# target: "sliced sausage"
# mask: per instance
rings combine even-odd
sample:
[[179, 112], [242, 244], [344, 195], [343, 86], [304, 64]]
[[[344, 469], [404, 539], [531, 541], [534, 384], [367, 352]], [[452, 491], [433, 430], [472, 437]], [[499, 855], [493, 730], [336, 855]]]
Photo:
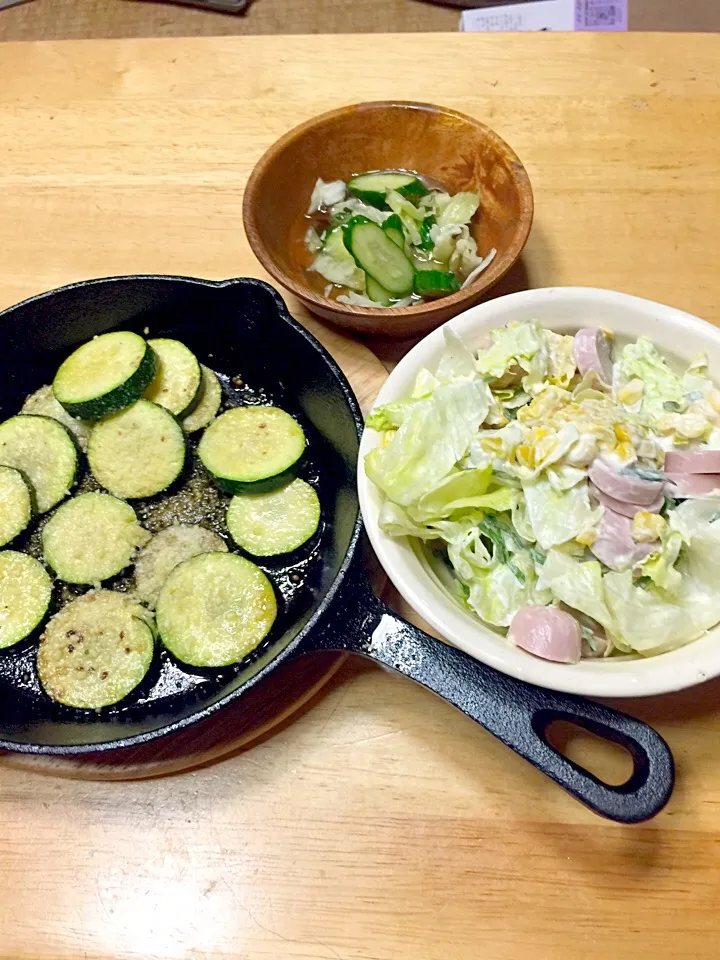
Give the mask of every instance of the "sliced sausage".
[[669, 495], [674, 498], [683, 499], [707, 497], [715, 493], [720, 497], [720, 474], [705, 474], [677, 473], [673, 472], [667, 474], [668, 478], [667, 490]]
[[607, 509], [624, 516], [632, 519], [639, 512], [659, 513], [663, 506], [665, 499], [663, 491], [658, 495], [657, 499], [650, 504], [646, 505], [635, 504], [621, 501], [609, 496], [598, 488], [591, 484], [590, 489], [591, 495], [603, 506]]
[[653, 481], [647, 480], [627, 474], [620, 474], [602, 460], [596, 459], [589, 469], [589, 477], [596, 487], [609, 496], [621, 501], [640, 505], [644, 507], [654, 503], [663, 490], [664, 484], [663, 480]]
[[665, 457], [665, 469], [673, 473], [696, 474], [720, 474], [720, 450], [705, 450], [697, 449], [685, 451], [669, 451]]
[[610, 339], [604, 331], [596, 327], [582, 329], [577, 332], [574, 339], [574, 355], [576, 363], [581, 375], [585, 376], [588, 372], [594, 371], [606, 385], [611, 385], [613, 376]]
[[590, 548], [593, 554], [610, 569], [617, 571], [624, 571], [645, 559], [658, 548], [658, 543], [648, 544], [635, 542], [632, 537], [633, 522], [631, 518], [616, 513], [605, 508], [602, 520], [599, 524], [595, 541]]
[[518, 610], [509, 627], [508, 638], [522, 649], [544, 659], [561, 663], [578, 663], [582, 652], [581, 633], [578, 623], [570, 614], [556, 608], [537, 605], [530, 605]]

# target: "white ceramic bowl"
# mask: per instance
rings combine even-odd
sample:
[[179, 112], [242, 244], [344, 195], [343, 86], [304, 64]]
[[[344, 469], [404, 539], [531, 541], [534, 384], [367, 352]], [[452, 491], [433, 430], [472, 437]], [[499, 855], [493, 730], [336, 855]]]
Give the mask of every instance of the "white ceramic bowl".
[[[678, 650], [647, 659], [629, 658], [583, 661], [575, 666], [543, 661], [511, 645], [503, 636], [489, 628], [451, 598], [407, 538], [393, 539], [383, 533], [377, 525], [382, 496], [364, 475], [363, 458], [380, 441], [376, 431], [365, 431], [361, 442], [358, 481], [361, 508], [368, 533], [380, 561], [403, 598], [448, 641], [479, 660], [507, 674], [547, 688], [584, 695], [623, 697], [646, 696], [679, 690], [720, 675], [720, 628]], [[561, 333], [573, 333], [582, 326], [597, 325], [613, 330], [620, 344], [641, 335], [649, 336], [671, 362], [674, 357], [680, 369], [698, 351], [709, 354], [711, 374], [717, 383], [720, 373], [720, 329], [675, 308], [615, 292], [589, 288], [548, 288], [509, 295], [474, 307], [445, 325], [473, 344], [488, 330], [515, 320], [537, 319], [545, 326]], [[445, 343], [442, 326], [420, 342], [395, 368], [377, 398], [377, 405], [408, 396], [420, 367], [436, 368]]]

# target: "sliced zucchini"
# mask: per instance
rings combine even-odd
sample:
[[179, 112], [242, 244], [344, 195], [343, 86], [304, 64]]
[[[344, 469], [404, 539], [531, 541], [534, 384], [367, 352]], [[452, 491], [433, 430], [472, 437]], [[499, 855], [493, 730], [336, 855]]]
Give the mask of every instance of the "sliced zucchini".
[[345, 229], [345, 243], [360, 268], [391, 294], [396, 297], [403, 297], [412, 292], [414, 275], [412, 264], [401, 248], [377, 224], [353, 217]]
[[401, 218], [397, 214], [393, 214], [385, 220], [382, 225], [383, 230], [396, 244], [403, 251], [405, 247], [405, 235], [403, 229]]
[[185, 458], [185, 438], [178, 421], [164, 408], [145, 400], [139, 400], [126, 409], [102, 419], [94, 426], [88, 445], [88, 461], [93, 474], [102, 486], [117, 497], [128, 499], [148, 497], [163, 491], [175, 481], [182, 471]]
[[245, 406], [231, 409], [222, 414], [205, 430], [198, 447], [198, 453], [203, 464], [212, 475], [220, 488], [230, 493], [253, 492], [279, 487], [294, 473], [305, 450], [306, 442], [303, 430], [294, 418], [279, 408], [268, 406]]
[[429, 192], [422, 183], [415, 175], [390, 171], [384, 172], [365, 173], [354, 177], [348, 183], [349, 192], [364, 202], [381, 209], [387, 208], [386, 196], [389, 191], [394, 190], [406, 197], [421, 197]]
[[12, 551], [2, 551], [0, 555], [0, 648], [6, 648], [26, 638], [39, 625], [46, 613], [52, 596], [52, 581], [47, 572], [39, 561], [23, 553]]
[[188, 434], [204, 428], [208, 426], [216, 416], [222, 401], [222, 391], [220, 383], [214, 372], [206, 366], [201, 365], [202, 378], [198, 402], [192, 411], [182, 419], [183, 430]]
[[296, 479], [288, 485], [272, 493], [236, 496], [231, 500], [226, 517], [228, 529], [233, 539], [242, 549], [255, 556], [268, 557], [292, 552], [308, 541], [317, 532], [321, 513], [319, 500], [314, 488], [301, 479]]
[[133, 690], [147, 674], [154, 653], [154, 635], [142, 607], [125, 595], [106, 590], [88, 592], [64, 606], [49, 622], [41, 638], [37, 663], [40, 680], [47, 694], [57, 702], [76, 708], [97, 710], [118, 702]]
[[157, 360], [155, 353], [142, 337], [130, 331], [114, 331], [96, 337], [75, 350], [60, 366], [53, 382], [53, 394], [72, 417], [93, 420], [125, 408], [138, 399], [156, 376]]
[[212, 552], [227, 552], [227, 547], [223, 539], [213, 532], [197, 525], [173, 524], [154, 535], [150, 541], [139, 553], [135, 562], [135, 582], [137, 595], [150, 606], [154, 608], [161, 589], [170, 574], [178, 564], [200, 554]]
[[26, 529], [30, 522], [33, 512], [32, 495], [31, 490], [20, 471], [10, 467], [0, 466], [0, 546], [5, 546]]
[[54, 419], [45, 416], [31, 415], [18, 415], [0, 424], [0, 464], [20, 470], [27, 479], [34, 493], [38, 512], [43, 513], [49, 510], [68, 495], [76, 477], [78, 462], [77, 448], [68, 430]]
[[157, 605], [157, 620], [160, 636], [167, 649], [181, 662], [199, 667], [222, 667], [239, 662], [261, 643], [272, 627], [277, 615], [277, 604], [272, 585], [263, 572], [252, 562], [234, 554], [206, 553], [183, 562], [174, 569], [162, 588]]
[[44, 558], [60, 580], [70, 583], [81, 584], [97, 583], [115, 576], [131, 563], [136, 550], [150, 539], [150, 534], [142, 528], [132, 507], [123, 501], [107, 494], [94, 492], [81, 495], [60, 506], [41, 531]]
[[157, 372], [152, 382], [143, 394], [144, 398], [163, 406], [175, 415], [181, 417], [192, 410], [199, 397], [202, 379], [200, 364], [194, 354], [181, 342], [173, 339], [160, 338], [147, 341], [158, 358]]
[[366, 280], [366, 292], [368, 297], [375, 302], [388, 306], [392, 305], [393, 300], [392, 295], [371, 277], [369, 275]]
[[49, 417], [58, 421], [72, 433], [82, 450], [86, 449], [92, 426], [91, 422], [83, 421], [71, 416], [58, 401], [55, 396], [51, 385], [46, 385], [27, 397], [20, 412], [22, 414], [38, 415]]
[[427, 270], [418, 270], [415, 274], [415, 292], [421, 296], [429, 298], [440, 297], [457, 292], [461, 285], [453, 273], [439, 270], [429, 269]]

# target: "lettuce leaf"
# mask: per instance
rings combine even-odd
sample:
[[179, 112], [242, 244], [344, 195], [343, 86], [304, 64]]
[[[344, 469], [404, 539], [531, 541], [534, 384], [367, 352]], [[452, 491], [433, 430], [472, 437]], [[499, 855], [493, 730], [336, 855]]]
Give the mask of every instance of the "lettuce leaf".
[[547, 478], [541, 477], [534, 481], [523, 485], [528, 519], [537, 543], [546, 550], [566, 542], [595, 526], [601, 519], [602, 511], [591, 507], [589, 496], [589, 489], [587, 483], [578, 484], [565, 491], [556, 490]]
[[506, 327], [489, 331], [494, 344], [489, 349], [480, 351], [476, 363], [477, 370], [484, 376], [495, 379], [501, 377], [509, 367], [516, 363], [526, 371], [532, 367], [531, 361], [538, 353], [545, 351], [545, 341], [542, 329], [536, 321], [529, 322], [510, 322]]
[[472, 379], [476, 378], [475, 359], [474, 355], [470, 349], [450, 328], [446, 327], [443, 331], [445, 340], [445, 347], [434, 376], [441, 382], [449, 382], [467, 378]]
[[608, 630], [612, 631], [614, 623], [605, 599], [601, 564], [595, 560], [582, 562], [557, 549], [552, 549], [548, 554], [539, 576], [539, 587], [550, 591], [554, 598], [572, 608], [581, 612], [594, 619]]
[[626, 345], [616, 366], [619, 377], [615, 390], [616, 395], [630, 380], [639, 379], [643, 384], [643, 393], [638, 412], [640, 418], [652, 426], [666, 415], [665, 402], [683, 404], [685, 393], [682, 381], [670, 368], [655, 346], [648, 338], [640, 337], [636, 342]]
[[383, 405], [374, 409], [368, 417], [365, 424], [367, 428], [382, 432], [399, 428], [402, 424], [412, 408], [419, 401], [411, 397]]
[[492, 472], [490, 467], [480, 469], [459, 471], [447, 477], [432, 490], [422, 496], [417, 503], [408, 510], [412, 518], [421, 522], [447, 517], [454, 511], [462, 509], [473, 509], [483, 506], [482, 501], [490, 483]]
[[523, 575], [524, 582], [518, 579], [511, 567], [497, 562], [485, 569], [476, 569], [473, 578], [467, 582], [469, 589], [467, 603], [485, 622], [498, 627], [507, 627], [518, 610], [529, 604], [547, 604], [550, 600], [549, 593], [538, 589], [534, 563], [527, 553], [513, 555], [513, 565], [520, 569]]
[[466, 454], [489, 409], [489, 390], [481, 379], [440, 385], [431, 396], [414, 404], [389, 446], [374, 449], [366, 456], [365, 466], [368, 477], [394, 502], [406, 506], [414, 502], [437, 486]]

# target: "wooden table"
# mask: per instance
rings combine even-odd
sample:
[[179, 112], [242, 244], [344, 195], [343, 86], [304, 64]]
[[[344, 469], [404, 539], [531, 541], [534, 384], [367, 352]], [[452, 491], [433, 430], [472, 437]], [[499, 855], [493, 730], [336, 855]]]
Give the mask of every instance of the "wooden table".
[[[50, 778], [0, 765], [0, 958], [242, 958], [246, 960], [634, 960], [645, 958], [718, 958], [720, 871], [720, 682], [678, 695], [626, 705], [659, 727], [675, 749], [680, 779], [669, 808], [648, 826], [619, 827], [597, 819], [446, 704], [390, 674], [352, 661], [301, 717], [246, 753], [182, 776], [132, 783], [93, 783]], [[529, 284], [597, 284], [667, 301], [720, 324], [718, 293], [720, 38], [711, 36], [495, 36], [483, 37], [272, 38], [7, 45], [0, 61], [0, 307], [51, 286], [93, 275], [161, 271], [216, 277], [262, 273], [246, 247], [241, 228], [241, 186], [263, 149], [292, 124], [346, 101], [389, 96], [437, 101], [482, 117], [512, 143], [526, 163], [536, 190], [537, 219], [524, 263]], [[613, 761], [577, 743], [568, 750], [609, 769]]]

